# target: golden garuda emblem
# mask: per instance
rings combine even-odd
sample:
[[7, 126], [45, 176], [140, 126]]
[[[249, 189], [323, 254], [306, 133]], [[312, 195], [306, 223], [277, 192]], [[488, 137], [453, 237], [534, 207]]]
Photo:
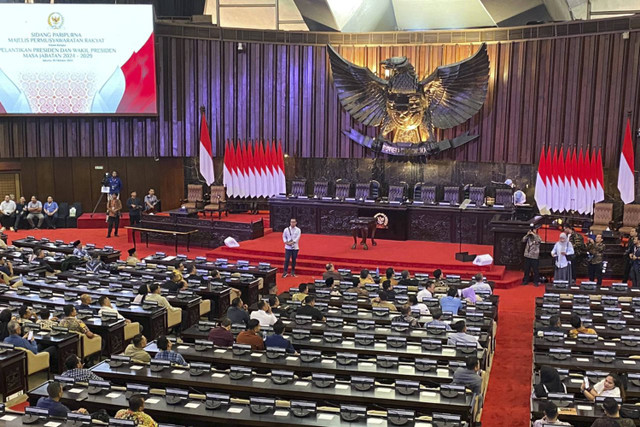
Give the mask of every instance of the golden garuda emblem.
[[435, 128], [448, 129], [465, 122], [479, 111], [486, 98], [489, 75], [489, 59], [485, 43], [474, 55], [457, 63], [438, 67], [426, 78], [419, 80], [414, 67], [406, 57], [392, 57], [380, 63], [388, 72], [388, 79], [380, 78], [370, 70], [347, 61], [329, 45], [328, 50], [334, 82], [342, 106], [353, 118], [364, 125], [380, 127], [380, 133], [375, 139], [361, 134], [353, 129], [344, 133], [353, 140], [378, 152], [394, 155], [432, 155], [449, 148], [457, 147], [478, 137], [467, 133], [450, 140], [436, 141]]

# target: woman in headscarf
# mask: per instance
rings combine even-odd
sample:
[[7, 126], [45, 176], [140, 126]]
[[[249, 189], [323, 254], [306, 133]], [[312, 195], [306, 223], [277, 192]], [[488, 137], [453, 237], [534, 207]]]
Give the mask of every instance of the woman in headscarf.
[[9, 335], [8, 330], [8, 325], [12, 318], [11, 310], [7, 309], [5, 309], [0, 312], [0, 342], [1, 342]]
[[545, 398], [550, 393], [567, 393], [566, 387], [561, 380], [558, 371], [552, 367], [548, 366], [542, 366], [540, 370], [540, 382], [534, 386], [533, 393], [536, 398]]
[[567, 257], [574, 254], [574, 250], [565, 233], [561, 233], [558, 241], [554, 246], [551, 253], [555, 260], [554, 280], [562, 280], [571, 281], [572, 277], [571, 269], [572, 267], [570, 262]]

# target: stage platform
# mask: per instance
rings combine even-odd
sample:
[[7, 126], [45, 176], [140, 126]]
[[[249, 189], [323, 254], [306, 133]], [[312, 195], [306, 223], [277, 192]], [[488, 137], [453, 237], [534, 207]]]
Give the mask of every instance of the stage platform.
[[[407, 268], [411, 273], [420, 272], [432, 273], [438, 267], [446, 274], [457, 274], [467, 278], [479, 272], [496, 283], [496, 288], [509, 288], [520, 284], [522, 272], [507, 271], [505, 267], [492, 265], [481, 267], [455, 260], [455, 253], [459, 251], [459, 245], [451, 243], [411, 241], [377, 240], [378, 245], [366, 251], [359, 248], [355, 250], [350, 249], [353, 242], [352, 237], [304, 234], [300, 242], [301, 248], [297, 263], [296, 274], [320, 278], [325, 270], [326, 263], [331, 262], [338, 268], [346, 268], [356, 272], [364, 268], [374, 271], [379, 268], [381, 273], [390, 266], [399, 271]], [[241, 242], [239, 248], [220, 247], [206, 253], [208, 259], [225, 258], [231, 260], [247, 260], [251, 262], [269, 262], [281, 270], [284, 258], [284, 248], [280, 233], [271, 233], [260, 239]], [[492, 254], [493, 248], [489, 245], [462, 244], [462, 250], [475, 254]]]
[[[84, 213], [78, 217], [77, 222], [77, 228], [82, 229], [107, 229], [106, 214], [104, 213], [96, 213], [92, 215], [91, 213]], [[124, 227], [129, 225], [129, 216], [127, 212], [121, 215], [119, 226]]]
[[[269, 228], [269, 211], [262, 211], [257, 214], [239, 213], [233, 213], [226, 216], [223, 214], [221, 218], [218, 218], [217, 214], [213, 216], [200, 214], [199, 219], [209, 219], [215, 221], [232, 222], [249, 224], [250, 223], [255, 222], [262, 218], [265, 230]], [[106, 228], [106, 213], [100, 213], [93, 214], [88, 213], [84, 213], [77, 219], [77, 228], [86, 229]], [[129, 226], [129, 213], [123, 213], [120, 220], [120, 227]], [[162, 212], [154, 215], [163, 216], [168, 216], [168, 214]]]

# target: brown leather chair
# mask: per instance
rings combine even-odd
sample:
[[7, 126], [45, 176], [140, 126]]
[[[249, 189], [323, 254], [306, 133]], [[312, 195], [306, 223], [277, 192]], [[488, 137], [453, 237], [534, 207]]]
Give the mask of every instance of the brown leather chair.
[[203, 189], [202, 185], [198, 184], [189, 184], [187, 188], [187, 195], [186, 199], [181, 200], [181, 204], [188, 209], [200, 209], [204, 206], [203, 195]]
[[26, 360], [26, 365], [27, 375], [29, 376], [38, 372], [46, 370], [47, 372], [47, 378], [49, 378], [50, 366], [50, 356], [48, 352], [41, 352], [35, 355], [32, 351], [22, 347], [15, 347], [25, 352], [27, 357]]
[[637, 228], [640, 223], [640, 204], [625, 204], [624, 209], [622, 225], [618, 231], [623, 234], [628, 235], [630, 231]]
[[591, 232], [595, 234], [600, 234], [606, 229], [610, 227], [613, 216], [613, 203], [596, 203], [594, 209], [594, 216], [593, 223], [590, 228]]
[[209, 203], [203, 207], [205, 212], [209, 212], [212, 216], [214, 212], [218, 212], [220, 219], [223, 212], [228, 216], [228, 212], [225, 187], [223, 186], [211, 185], [210, 192]]

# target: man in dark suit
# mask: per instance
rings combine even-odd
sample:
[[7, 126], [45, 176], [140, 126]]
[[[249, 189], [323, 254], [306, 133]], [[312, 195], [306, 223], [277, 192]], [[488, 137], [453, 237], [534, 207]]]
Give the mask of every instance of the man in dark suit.
[[138, 226], [141, 221], [141, 214], [143, 206], [139, 198], [137, 198], [137, 193], [133, 190], [130, 197], [127, 201], [126, 204], [129, 211], [130, 225], [133, 226]]

